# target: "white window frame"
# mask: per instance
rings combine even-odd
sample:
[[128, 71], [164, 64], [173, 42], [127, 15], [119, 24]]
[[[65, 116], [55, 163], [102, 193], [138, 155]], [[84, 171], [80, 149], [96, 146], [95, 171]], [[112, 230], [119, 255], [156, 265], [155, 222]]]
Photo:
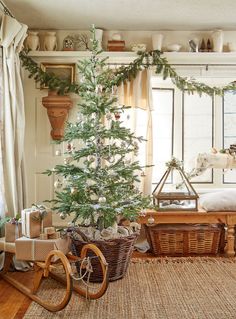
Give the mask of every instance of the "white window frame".
[[[184, 93], [177, 88], [171, 81], [169, 78], [164, 81], [159, 82], [163, 78], [155, 74], [152, 76], [152, 89], [174, 89], [174, 129], [173, 134], [174, 138], [173, 143], [173, 156], [179, 159], [183, 159], [183, 99]], [[186, 76], [195, 76], [196, 81], [202, 82], [214, 86], [221, 87], [235, 80], [232, 74], [232, 67], [220, 68], [216, 68], [216, 71], [212, 66], [210, 71], [204, 67], [194, 66], [181, 66], [177, 73]], [[219, 150], [223, 148], [223, 96], [218, 96], [218, 95], [213, 98], [213, 146]], [[223, 179], [222, 170], [218, 169], [213, 169], [213, 183], [194, 183], [194, 187], [199, 193], [216, 190], [235, 188], [236, 183], [223, 183]], [[179, 104], [179, 108], [175, 106]], [[235, 71], [236, 65], [234, 68], [234, 73]]]

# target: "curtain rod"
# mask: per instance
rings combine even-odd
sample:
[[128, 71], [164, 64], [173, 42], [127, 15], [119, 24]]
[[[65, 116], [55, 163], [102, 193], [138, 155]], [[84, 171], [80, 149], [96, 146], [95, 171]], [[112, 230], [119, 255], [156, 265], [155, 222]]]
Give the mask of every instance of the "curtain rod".
[[14, 16], [5, 4], [2, 0], [0, 0], [0, 4], [2, 5], [4, 13], [9, 16], [13, 18], [16, 18]]

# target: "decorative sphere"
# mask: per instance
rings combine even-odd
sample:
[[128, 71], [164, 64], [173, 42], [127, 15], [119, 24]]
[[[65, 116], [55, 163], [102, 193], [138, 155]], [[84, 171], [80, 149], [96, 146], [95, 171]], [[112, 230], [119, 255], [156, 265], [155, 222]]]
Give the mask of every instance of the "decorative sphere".
[[60, 215], [59, 215], [61, 219], [64, 219], [62, 220], [66, 219], [66, 215], [64, 213], [60, 213]]
[[141, 210], [139, 213], [139, 215], [145, 217], [146, 215], [146, 211], [145, 210]]
[[70, 192], [71, 190], [71, 194], [73, 194], [77, 193], [77, 188], [75, 187], [71, 187]]
[[106, 197], [102, 196], [103, 197], [99, 197], [98, 201], [100, 202], [98, 203], [105, 203], [106, 201]]
[[108, 174], [112, 177], [115, 177], [117, 174], [114, 170], [110, 170], [110, 174]]
[[155, 220], [151, 215], [148, 219], [148, 223], [150, 224], [154, 224], [155, 222]]
[[61, 156], [61, 150], [56, 150], [55, 153], [56, 156]]
[[62, 184], [60, 180], [59, 179], [54, 182], [54, 187], [57, 188], [61, 188], [62, 186]]
[[111, 156], [113, 157], [111, 157], [108, 159], [109, 163], [114, 163], [115, 161], [115, 157]]

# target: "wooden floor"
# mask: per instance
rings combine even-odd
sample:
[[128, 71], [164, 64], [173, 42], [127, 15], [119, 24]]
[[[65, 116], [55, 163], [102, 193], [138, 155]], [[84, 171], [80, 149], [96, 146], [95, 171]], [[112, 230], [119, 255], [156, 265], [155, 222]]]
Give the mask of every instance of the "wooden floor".
[[[29, 298], [25, 296], [2, 279], [0, 277], [0, 319], [22, 319], [31, 302]], [[22, 276], [24, 276], [24, 273], [22, 273]]]
[[[31, 302], [31, 300], [9, 284], [2, 279], [0, 277], [0, 319], [22, 319], [29, 306]], [[148, 253], [144, 254], [142, 253], [134, 252], [133, 257], [136, 258], [144, 258], [153, 257], [153, 255]], [[24, 281], [25, 276], [27, 275], [23, 273], [24, 272], [20, 273], [21, 279], [21, 281]]]

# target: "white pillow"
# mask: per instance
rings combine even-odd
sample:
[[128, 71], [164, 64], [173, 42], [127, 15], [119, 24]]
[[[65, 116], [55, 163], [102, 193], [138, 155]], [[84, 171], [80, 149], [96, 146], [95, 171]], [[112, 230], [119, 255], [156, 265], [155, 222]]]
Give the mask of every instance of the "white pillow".
[[199, 201], [200, 206], [207, 211], [236, 211], [236, 190], [223, 190], [225, 191], [221, 191], [210, 193], [204, 194], [200, 196]]

